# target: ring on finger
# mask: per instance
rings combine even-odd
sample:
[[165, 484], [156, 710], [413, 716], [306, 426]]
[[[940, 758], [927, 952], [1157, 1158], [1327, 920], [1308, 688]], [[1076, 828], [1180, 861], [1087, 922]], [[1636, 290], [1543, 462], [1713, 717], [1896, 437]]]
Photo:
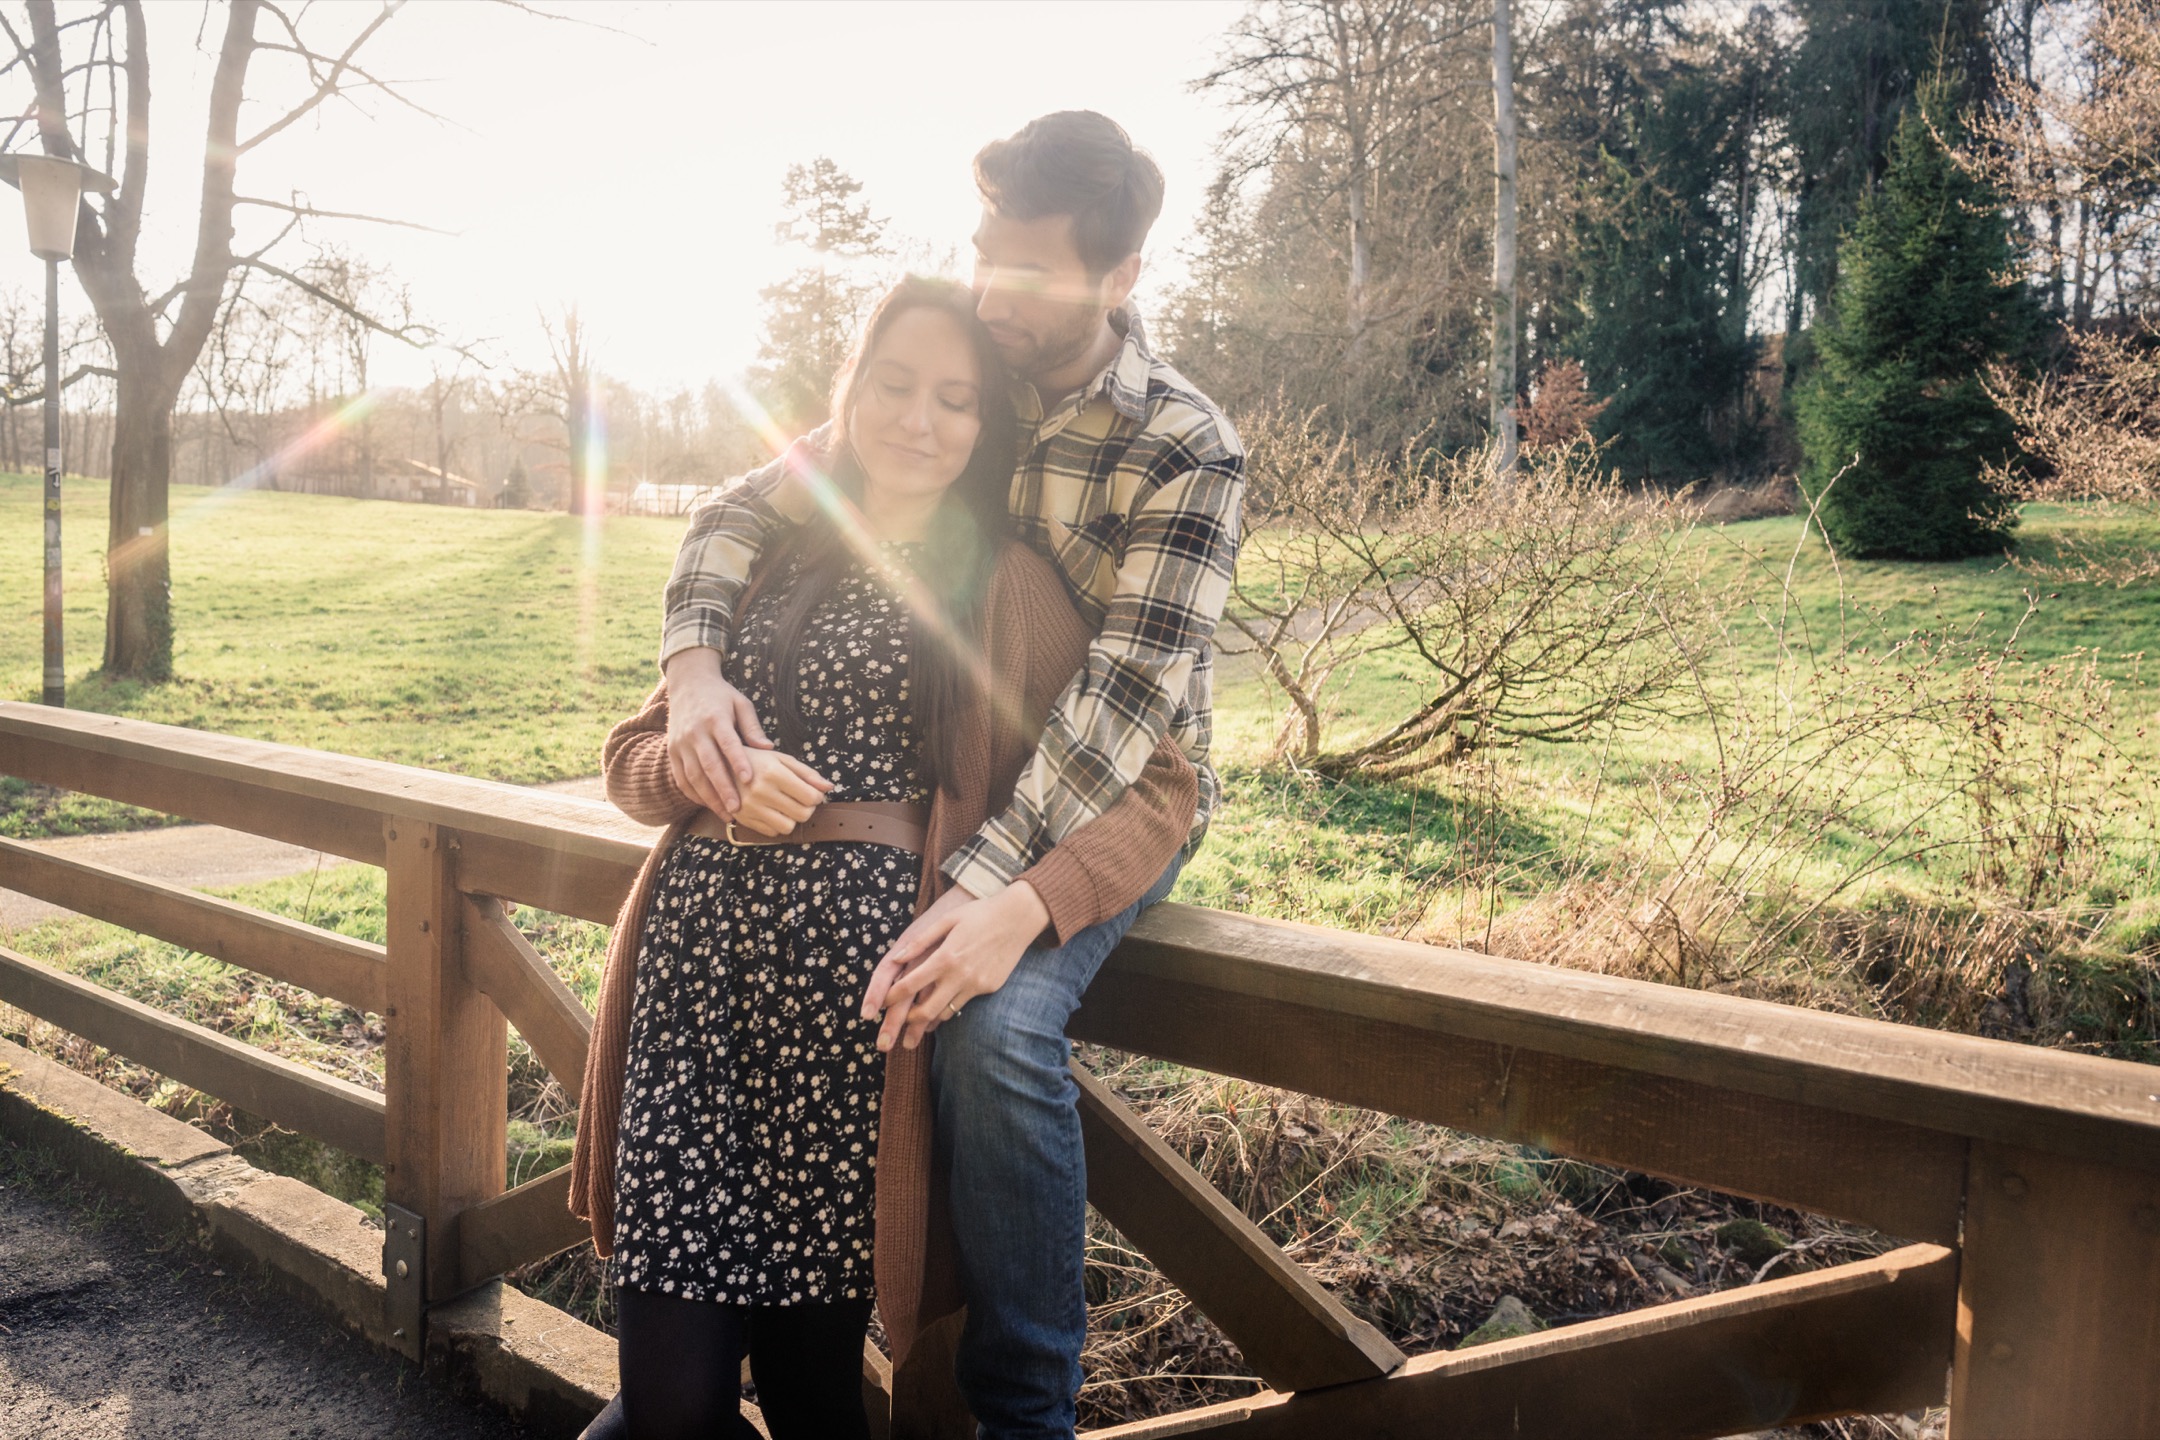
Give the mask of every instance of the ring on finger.
[[963, 1013], [963, 1007], [956, 1002], [949, 1002], [946, 1008], [947, 1013], [950, 1018], [959, 1018]]

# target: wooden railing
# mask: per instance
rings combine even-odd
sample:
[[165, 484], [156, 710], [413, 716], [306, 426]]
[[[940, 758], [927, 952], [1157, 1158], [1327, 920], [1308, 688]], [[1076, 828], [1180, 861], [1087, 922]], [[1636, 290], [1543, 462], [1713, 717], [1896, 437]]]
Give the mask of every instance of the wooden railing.
[[[1232, 1339], [1268, 1389], [1250, 1398], [1100, 1432], [1101, 1437], [1454, 1435], [1706, 1436], [1830, 1416], [1950, 1403], [1952, 1436], [2160, 1436], [2160, 1069], [1166, 904], [1146, 914], [1094, 984], [1074, 1024], [1076, 1037], [1356, 1105], [1862, 1223], [1910, 1243], [1881, 1257], [1459, 1352], [1406, 1357], [1302, 1271], [1091, 1076], [1080, 1073], [1091, 1201]], [[572, 1095], [578, 1092], [590, 1017], [505, 917], [508, 901], [610, 923], [652, 836], [604, 806], [350, 757], [42, 707], [0, 703], [0, 772], [265, 835], [385, 868], [388, 943], [378, 948], [202, 895], [0, 841], [0, 883], [383, 1015], [387, 1040], [383, 1096], [288, 1063], [0, 948], [0, 999], [271, 1121], [385, 1165], [392, 1326], [417, 1355], [428, 1306], [585, 1238], [565, 1209], [566, 1170], [505, 1190], [506, 1019]], [[949, 1381], [950, 1327], [929, 1333], [897, 1377], [866, 1360], [866, 1384], [894, 1436], [971, 1434]]]

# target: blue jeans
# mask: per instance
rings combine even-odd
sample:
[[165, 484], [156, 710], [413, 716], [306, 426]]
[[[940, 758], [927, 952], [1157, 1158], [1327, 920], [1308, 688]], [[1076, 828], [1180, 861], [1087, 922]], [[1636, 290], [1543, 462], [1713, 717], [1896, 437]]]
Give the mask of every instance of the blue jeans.
[[940, 1156], [949, 1167], [951, 1209], [968, 1312], [958, 1349], [956, 1377], [986, 1440], [1032, 1440], [1073, 1436], [1087, 1316], [1084, 1292], [1085, 1164], [1066, 1024], [1102, 964], [1143, 909], [1168, 895], [1184, 862], [1176, 860], [1139, 903], [1057, 946], [1031, 947], [1000, 991], [978, 997], [937, 1031], [932, 1072]]

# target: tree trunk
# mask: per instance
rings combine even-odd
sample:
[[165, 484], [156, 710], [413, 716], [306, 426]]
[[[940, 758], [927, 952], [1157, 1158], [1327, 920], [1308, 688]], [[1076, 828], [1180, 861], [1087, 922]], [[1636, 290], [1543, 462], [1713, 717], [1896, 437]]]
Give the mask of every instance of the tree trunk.
[[173, 637], [168, 524], [173, 410], [178, 386], [163, 384], [158, 354], [136, 355], [116, 335], [114, 347], [120, 379], [117, 385], [108, 543], [108, 606], [103, 668], [108, 673], [158, 683], [171, 678]]
[[1369, 305], [1371, 246], [1368, 190], [1371, 180], [1371, 137], [1358, 87], [1359, 59], [1350, 39], [1347, 17], [1339, 6], [1330, 10], [1329, 25], [1334, 48], [1334, 68], [1342, 110], [1341, 118], [1349, 155], [1349, 171], [1346, 198], [1348, 213], [1347, 259], [1348, 271], [1345, 299], [1345, 330], [1348, 343], [1347, 358], [1354, 362], [1362, 358], [1365, 347]]
[[1367, 300], [1370, 272], [1370, 244], [1364, 174], [1356, 173], [1348, 192], [1349, 224], [1349, 272], [1346, 300], [1346, 324], [1350, 359], [1361, 358], [1365, 343]]
[[1495, 470], [1502, 474], [1512, 473], [1516, 460], [1517, 230], [1517, 139], [1512, 77], [1510, 0], [1494, 0], [1492, 56], [1495, 115], [1496, 203], [1494, 234], [1490, 395]]

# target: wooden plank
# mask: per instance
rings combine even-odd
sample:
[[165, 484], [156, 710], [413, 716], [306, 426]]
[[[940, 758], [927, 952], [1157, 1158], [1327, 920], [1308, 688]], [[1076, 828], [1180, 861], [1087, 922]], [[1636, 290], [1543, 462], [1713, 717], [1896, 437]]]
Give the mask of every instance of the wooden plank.
[[526, 840], [479, 835], [463, 836], [459, 858], [461, 882], [469, 890], [602, 924], [614, 924], [656, 832], [648, 832], [646, 847], [597, 855], [567, 844], [545, 849]]
[[1964, 1180], [1963, 1138], [1837, 1111], [1471, 1039], [1440, 1030], [1163, 979], [1131, 968], [1106, 968], [1090, 988], [1070, 1030], [1080, 1038], [1410, 1118], [1869, 1224], [1899, 1238], [1955, 1243]]
[[1304, 1440], [1317, 1436], [1501, 1436], [1563, 1440], [1683, 1440], [1765, 1429], [1844, 1414], [1893, 1412], [1941, 1402], [1946, 1384], [1955, 1308], [1956, 1256], [1939, 1246], [1914, 1246], [1876, 1259], [1479, 1347], [1415, 1357], [1388, 1378], [1290, 1396], [1275, 1393], [1091, 1432], [1087, 1440], [1154, 1440], [1187, 1435], [1223, 1440]]
[[53, 855], [17, 841], [0, 839], [0, 885], [304, 988], [368, 1012], [380, 1013], [383, 1003], [383, 948], [254, 908], [97, 865]]
[[570, 1096], [580, 1095], [593, 1018], [511, 921], [500, 901], [490, 896], [464, 896], [463, 958], [469, 980], [496, 1004]]
[[2160, 1174], [2082, 1162], [2011, 1146], [1975, 1144], [1969, 1186], [1949, 1434], [1956, 1440], [2035, 1436], [2160, 1437]]
[[[1110, 965], [1112, 972], [1364, 1018], [1797, 1104], [2101, 1160], [2160, 1169], [2160, 1104], [2142, 1066], [1865, 1020], [1176, 905], [1158, 905], [1145, 914]], [[383, 853], [370, 819], [394, 809], [459, 831], [468, 850], [461, 863], [470, 889], [607, 921], [653, 835], [601, 805], [422, 770], [112, 717], [0, 701], [0, 770], [373, 860]]]
[[385, 1100], [369, 1090], [264, 1052], [0, 947], [0, 999], [152, 1070], [225, 1101], [242, 1110], [365, 1159], [379, 1161], [385, 1156]]
[[1403, 1363], [1404, 1355], [1375, 1328], [1354, 1316], [1193, 1169], [1096, 1077], [1074, 1063], [1085, 1146], [1089, 1200], [1237, 1345], [1248, 1365], [1276, 1390], [1301, 1390], [1377, 1378]]
[[[1151, 979], [1455, 1036], [1804, 1105], [2101, 1160], [2160, 1169], [2160, 1093], [2147, 1066], [1515, 961], [1412, 943], [1170, 904], [1150, 908], [1106, 966], [1106, 975]], [[1255, 1031], [1249, 1046], [1257, 1052], [1276, 1042], [1274, 1031]]]
[[656, 833], [599, 802], [383, 762], [117, 717], [0, 701], [0, 772], [279, 839], [370, 863], [383, 863], [382, 817], [398, 814], [454, 828], [474, 850], [474, 888], [607, 923]]
[[503, 1192], [507, 1119], [507, 1026], [499, 1010], [466, 979], [459, 948], [463, 904], [444, 837], [433, 824], [393, 817], [384, 826], [387, 889], [386, 1096], [388, 1107], [385, 1199], [424, 1216], [427, 1227], [426, 1300], [434, 1304], [459, 1292], [463, 1275], [462, 1212]]
[[590, 1241], [591, 1231], [587, 1223], [571, 1215], [567, 1207], [570, 1171], [565, 1165], [464, 1210], [460, 1227], [458, 1289], [469, 1289], [517, 1267], [542, 1260]]

